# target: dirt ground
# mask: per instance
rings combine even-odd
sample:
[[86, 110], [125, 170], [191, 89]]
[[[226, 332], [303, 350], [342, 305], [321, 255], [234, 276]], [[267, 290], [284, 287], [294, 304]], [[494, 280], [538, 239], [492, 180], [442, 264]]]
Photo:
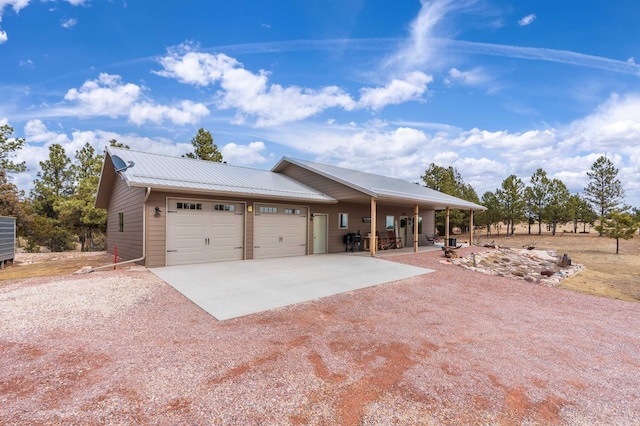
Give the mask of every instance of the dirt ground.
[[579, 292], [610, 298], [632, 301], [640, 301], [640, 236], [636, 235], [632, 240], [620, 240], [620, 249], [619, 254], [615, 255], [616, 247], [616, 240], [604, 237], [599, 237], [597, 232], [572, 234], [560, 231], [553, 237], [550, 232], [543, 231], [543, 235], [537, 235], [537, 228], [532, 229], [533, 235], [528, 235], [526, 227], [522, 226], [517, 227], [515, 236], [509, 237], [493, 235], [487, 237], [486, 232], [475, 233], [475, 240], [481, 243], [494, 243], [514, 248], [519, 248], [530, 245], [540, 249], [554, 249], [560, 256], [566, 253], [571, 257], [572, 261], [586, 266], [586, 271], [561, 282], [560, 287]]
[[[21, 425], [115, 424], [318, 425], [549, 425], [640, 425], [640, 304], [592, 296], [503, 277], [490, 276], [443, 263], [441, 251], [392, 256], [388, 260], [434, 269], [433, 273], [221, 322], [216, 320], [144, 268], [106, 270], [89, 274], [4, 280], [0, 286], [0, 424]], [[462, 248], [460, 254], [483, 249]]]

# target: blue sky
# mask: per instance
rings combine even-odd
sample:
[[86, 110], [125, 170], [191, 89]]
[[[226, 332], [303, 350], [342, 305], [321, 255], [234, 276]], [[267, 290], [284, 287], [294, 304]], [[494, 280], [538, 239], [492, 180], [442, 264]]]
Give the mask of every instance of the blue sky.
[[191, 150], [190, 141], [200, 127], [210, 131], [228, 163], [269, 169], [284, 155], [417, 181], [432, 162], [445, 167], [454, 166], [479, 194], [495, 190], [508, 175], [515, 174], [526, 183], [538, 167], [561, 179], [573, 193], [582, 191], [589, 181], [586, 173], [599, 155], [606, 155], [619, 168], [628, 203], [640, 207], [640, 65], [640, 27], [634, 19], [640, 15], [640, 1], [438, 0], [373, 1], [357, 0], [233, 0], [199, 1], [0, 0], [0, 124], [10, 124], [28, 145], [17, 157], [28, 162], [29, 172], [13, 177], [19, 188], [28, 190], [52, 143], [62, 144], [70, 157], [87, 141], [101, 151], [114, 138], [136, 149], [179, 156]]

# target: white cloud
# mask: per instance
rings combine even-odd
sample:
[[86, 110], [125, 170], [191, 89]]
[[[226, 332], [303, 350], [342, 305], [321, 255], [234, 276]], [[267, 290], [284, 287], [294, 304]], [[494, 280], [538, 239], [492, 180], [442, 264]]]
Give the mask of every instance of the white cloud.
[[63, 99], [76, 103], [76, 107], [71, 110], [59, 110], [63, 114], [73, 114], [84, 117], [91, 116], [108, 116], [114, 118], [126, 115], [131, 122], [140, 125], [148, 121], [159, 124], [167, 119], [176, 125], [192, 124], [198, 122], [201, 118], [207, 116], [210, 111], [205, 105], [187, 100], [181, 101], [177, 106], [157, 105], [143, 99], [143, 88], [132, 83], [122, 83], [121, 76], [101, 73], [97, 80], [88, 80], [78, 89], [70, 89]]
[[8, 37], [6, 31], [0, 30], [0, 44], [2, 44], [8, 41]]
[[30, 0], [1, 0], [0, 3], [0, 22], [2, 19], [3, 12], [5, 7], [10, 6], [12, 7], [15, 13], [19, 13], [21, 9], [25, 7], [29, 4]]
[[529, 14], [518, 21], [518, 24], [521, 26], [527, 26], [534, 22], [535, 21], [537, 17], [536, 14]]
[[421, 72], [416, 71], [406, 75], [402, 80], [398, 79], [394, 79], [384, 87], [378, 88], [364, 88], [360, 90], [360, 99], [357, 106], [379, 110], [387, 105], [394, 104], [400, 104], [410, 100], [416, 99], [423, 95], [427, 89], [427, 85], [433, 81], [432, 77]]
[[129, 112], [129, 119], [134, 123], [140, 125], [147, 121], [151, 121], [157, 124], [159, 124], [166, 120], [168, 120], [178, 125], [191, 124], [197, 123], [200, 119], [208, 115], [210, 111], [202, 104], [186, 100], [181, 102], [179, 107], [171, 107], [163, 105], [155, 105], [147, 102], [137, 103], [132, 106]]
[[604, 103], [598, 107], [594, 113], [573, 122], [565, 130], [565, 146], [582, 151], [603, 152], [614, 149], [621, 152], [629, 154], [638, 150], [637, 146], [640, 139], [640, 95], [619, 96], [614, 94]]
[[482, 68], [475, 68], [471, 70], [467, 71], [461, 71], [456, 68], [449, 69], [448, 77], [444, 82], [448, 84], [459, 83], [468, 86], [478, 86], [483, 84], [487, 82], [489, 78], [486, 74]]
[[247, 145], [240, 145], [233, 143], [229, 143], [222, 147], [221, 152], [223, 155], [223, 159], [231, 164], [239, 164], [243, 165], [258, 164], [263, 164], [273, 159], [270, 157], [265, 157], [264, 154], [267, 149], [263, 141], [255, 141], [257, 142], [252, 142]]
[[169, 51], [167, 56], [159, 60], [164, 69], [155, 73], [161, 76], [176, 79], [180, 82], [200, 86], [219, 84], [220, 90], [216, 94], [216, 103], [219, 109], [236, 109], [236, 123], [244, 123], [248, 117], [255, 117], [257, 127], [272, 126], [298, 120], [302, 120], [317, 114], [328, 108], [338, 107], [348, 110], [355, 108], [355, 103], [348, 94], [336, 86], [329, 86], [317, 90], [295, 86], [284, 87], [278, 84], [269, 84], [269, 73], [262, 69], [256, 74], [246, 70], [240, 62], [223, 54], [214, 55], [192, 51], [191, 45], [183, 45]]
[[556, 133], [552, 130], [533, 130], [521, 133], [510, 133], [506, 131], [497, 131], [493, 132], [475, 128], [464, 132], [450, 142], [455, 146], [464, 147], [478, 146], [487, 149], [512, 150], [519, 150], [533, 148], [538, 148], [544, 145], [548, 145], [556, 143]]
[[29, 144], [36, 143], [45, 143], [45, 145], [57, 144], [64, 145], [70, 143], [69, 139], [66, 135], [53, 132], [48, 130], [44, 123], [40, 120], [31, 120], [26, 123], [24, 130], [25, 138]]
[[213, 55], [199, 52], [192, 51], [192, 46], [187, 44], [183, 44], [168, 51], [168, 56], [158, 59], [164, 70], [160, 71], [154, 71], [155, 74], [169, 78], [174, 78], [182, 83], [191, 84], [199, 86], [207, 86], [216, 83], [223, 78], [224, 73], [242, 65], [236, 60], [226, 55], [222, 54]]
[[355, 102], [350, 95], [337, 86], [328, 86], [317, 89], [294, 86], [285, 86], [269, 82], [270, 73], [264, 70], [254, 73], [244, 68], [239, 61], [223, 54], [215, 55], [193, 51], [193, 46], [184, 44], [168, 51], [168, 55], [158, 60], [164, 69], [155, 74], [200, 87], [219, 85], [219, 89], [215, 95], [216, 106], [220, 109], [233, 109], [236, 113], [234, 124], [243, 124], [250, 118], [255, 120], [255, 127], [267, 127], [306, 119], [331, 108], [338, 108], [349, 111], [359, 108], [368, 108], [376, 111], [390, 104], [398, 104], [420, 98], [427, 89], [427, 85], [433, 78], [419, 71], [408, 73], [402, 78], [394, 79], [384, 87], [361, 89], [359, 102]]
[[114, 118], [122, 115], [126, 115], [131, 107], [140, 97], [142, 93], [142, 88], [132, 83], [122, 84], [120, 76], [101, 73], [97, 80], [88, 80], [78, 89], [70, 89], [66, 94], [64, 99], [70, 101], [74, 101], [78, 103], [77, 113], [84, 116], [93, 115], [106, 115]]
[[86, 0], [64, 0], [66, 1], [71, 4], [71, 5], [76, 6], [84, 5], [86, 2]]
[[69, 29], [76, 25], [77, 23], [77, 19], [73, 18], [71, 18], [61, 22], [61, 26], [64, 28]]
[[436, 59], [436, 52], [439, 41], [435, 36], [436, 28], [446, 15], [455, 7], [455, 3], [449, 0], [421, 0], [421, 8], [418, 15], [410, 24], [410, 36], [403, 47], [392, 57], [388, 60], [387, 64], [402, 69], [414, 70], [419, 67], [425, 64], [431, 63]]

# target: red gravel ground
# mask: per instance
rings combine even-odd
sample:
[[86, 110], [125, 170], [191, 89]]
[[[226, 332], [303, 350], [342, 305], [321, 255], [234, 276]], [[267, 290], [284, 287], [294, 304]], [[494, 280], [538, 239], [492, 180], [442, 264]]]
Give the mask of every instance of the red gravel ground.
[[640, 304], [594, 297], [511, 279], [490, 276], [439, 263], [441, 252], [395, 256], [389, 260], [436, 269], [434, 273], [220, 323], [143, 268], [121, 271], [104, 271], [86, 275], [16, 281], [0, 287], [0, 424], [203, 424], [277, 425], [536, 424], [640, 424]]

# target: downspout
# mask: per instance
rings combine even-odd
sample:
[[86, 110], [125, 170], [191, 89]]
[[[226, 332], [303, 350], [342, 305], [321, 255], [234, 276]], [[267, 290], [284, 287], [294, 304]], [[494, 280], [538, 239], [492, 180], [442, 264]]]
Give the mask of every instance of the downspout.
[[113, 267], [114, 269], [116, 266], [143, 261], [146, 257], [146, 203], [150, 195], [151, 189], [150, 187], [147, 187], [145, 196], [143, 202], [143, 232], [142, 257], [136, 259], [124, 261], [92, 268], [87, 272], [92, 272], [101, 269], [109, 268]]

